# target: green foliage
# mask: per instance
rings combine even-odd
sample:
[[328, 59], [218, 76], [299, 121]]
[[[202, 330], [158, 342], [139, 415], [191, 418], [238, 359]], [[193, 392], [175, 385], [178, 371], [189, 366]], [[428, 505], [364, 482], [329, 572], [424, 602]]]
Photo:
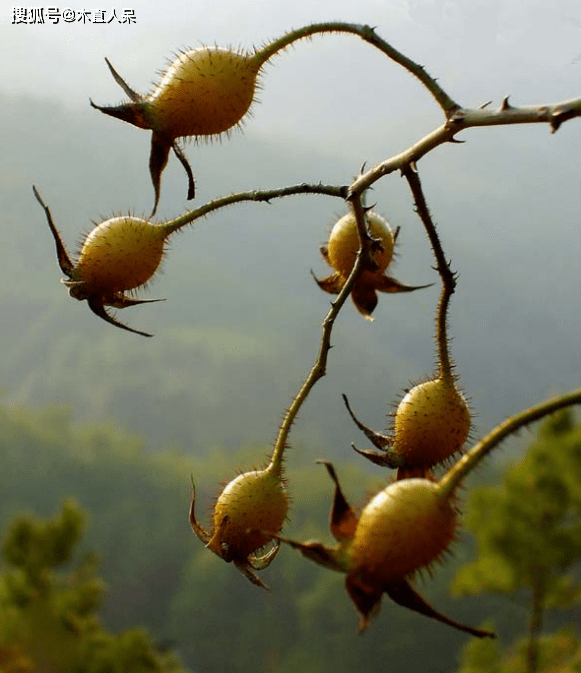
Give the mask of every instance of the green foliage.
[[[525, 673], [527, 669], [527, 639], [521, 639], [509, 648], [503, 651], [497, 642], [472, 640], [464, 647], [461, 657], [461, 665], [456, 673]], [[572, 628], [565, 628], [553, 634], [545, 635], [539, 639], [539, 647], [537, 672], [542, 673], [579, 673], [581, 669], [581, 638]]]
[[[89, 556], [71, 564], [71, 560], [83, 529], [84, 517], [77, 505], [70, 501], [63, 504], [60, 514], [53, 519], [43, 520], [33, 516], [21, 517], [13, 522], [3, 541], [2, 552], [5, 567], [0, 579], [0, 671], [23, 671], [71, 673], [186, 673], [172, 653], [161, 653], [143, 629], [129, 629], [114, 636], [103, 629], [96, 615], [102, 600], [105, 584], [97, 577], [95, 559]], [[67, 570], [56, 571], [66, 564]]]
[[575, 426], [570, 410], [565, 410], [547, 419], [540, 429], [538, 439], [532, 444], [523, 460], [508, 467], [501, 486], [489, 486], [473, 489], [465, 524], [477, 537], [477, 558], [459, 569], [453, 583], [454, 592], [461, 594], [501, 593], [521, 598], [527, 596], [527, 637], [518, 639], [512, 647], [504, 653], [497, 644], [472, 642], [465, 647], [460, 673], [514, 673], [538, 671], [574, 671], [576, 664], [570, 662], [562, 668], [554, 666], [559, 648], [578, 651], [581, 644], [580, 632], [540, 636], [550, 609], [568, 609], [581, 603], [581, 585], [579, 578], [581, 553], [581, 426]]
[[[297, 552], [283, 547], [275, 565], [262, 573], [273, 592], [258, 592], [235, 569], [208, 552], [193, 536], [188, 521], [191, 474], [199, 488], [199, 517], [208, 524], [212, 500], [220, 490], [219, 482], [268, 459], [268, 447], [246, 446], [233, 453], [216, 448], [197, 458], [171, 450], [150, 454], [140, 440], [111, 425], [76, 425], [67, 409], [0, 409], [0, 525], [5, 531], [22, 511], [33, 511], [37, 516], [24, 518], [35, 531], [30, 548], [38, 550], [45, 531], [54, 530], [55, 521], [36, 518], [49, 516], [64, 499], [73, 496], [87, 514], [68, 532], [71, 539], [78, 534], [77, 553], [86, 556], [89, 550], [97, 550], [108, 591], [103, 595], [101, 585], [84, 584], [86, 605], [94, 598], [105, 627], [114, 632], [133, 633], [133, 625], [140, 624], [162, 642], [171, 641], [187, 666], [196, 671], [240, 673], [250, 670], [277, 670], [283, 672], [331, 670], [341, 673], [373, 669], [389, 660], [396, 671], [424, 673], [424, 649], [416, 647], [419, 628], [436, 670], [451, 670], [456, 649], [466, 639], [386, 601], [373, 629], [362, 639], [357, 632], [357, 617], [344, 592], [342, 576], [305, 562]], [[319, 456], [304, 446], [292, 446], [293, 464], [286, 469], [294, 495], [287, 532], [300, 539], [317, 538], [330, 543], [327, 520], [334, 489], [323, 468], [313, 463]], [[450, 561], [425, 588], [428, 598], [464, 621], [478, 622], [485, 610], [467, 600], [451, 602], [445, 584], [455, 565]], [[357, 461], [341, 466], [340, 474], [348, 499], [361, 503], [386, 481], [382, 470], [370, 476]], [[94, 558], [76, 566], [79, 580], [67, 594], [61, 585], [60, 601], [71, 600], [73, 614], [79, 614], [81, 577], [94, 580]], [[121, 636], [105, 636], [101, 629], [102, 653], [123, 647]], [[26, 652], [13, 644], [10, 656], [10, 667], [26, 661]], [[53, 578], [70, 564], [70, 560], [48, 572]], [[67, 505], [67, 521], [79, 510]], [[459, 547], [457, 556], [464, 557], [467, 551]], [[102, 672], [117, 671], [104, 665]]]
[[573, 428], [570, 423], [570, 413], [565, 411], [544, 425], [539, 439], [530, 449], [523, 460], [509, 468], [502, 487], [485, 487], [473, 490], [466, 519], [466, 527], [477, 535], [478, 547], [478, 558], [461, 569], [454, 582], [454, 590], [459, 593], [479, 593], [489, 591], [512, 593], [521, 588], [533, 589], [542, 583], [545, 606], [566, 607], [578, 601], [581, 595], [566, 572], [581, 560], [581, 427]]

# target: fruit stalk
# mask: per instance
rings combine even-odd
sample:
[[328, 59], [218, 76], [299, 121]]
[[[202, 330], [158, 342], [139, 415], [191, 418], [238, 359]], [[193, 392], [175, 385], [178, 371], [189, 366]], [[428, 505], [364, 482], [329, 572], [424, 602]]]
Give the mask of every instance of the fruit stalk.
[[323, 322], [321, 343], [316, 361], [303, 384], [286, 413], [280, 428], [273, 451], [270, 465], [266, 468], [276, 472], [281, 470], [283, 457], [291, 427], [300, 409], [317, 381], [326, 375], [326, 370], [331, 334], [335, 320], [349, 295], [353, 286], [371, 255], [370, 249], [372, 242], [367, 232], [365, 221], [365, 214], [361, 198], [357, 196], [351, 200], [351, 206], [355, 215], [360, 236], [360, 247], [352, 270], [340, 293], [331, 303], [331, 307]]
[[291, 30], [280, 37], [268, 43], [256, 51], [253, 58], [260, 69], [269, 59], [287, 48], [299, 40], [310, 38], [318, 34], [340, 33], [353, 34], [365, 39], [364, 36], [374, 30], [368, 26], [357, 24], [353, 24], [342, 22], [321, 22], [323, 23], [310, 24], [300, 28]]
[[347, 192], [347, 187], [303, 183], [280, 188], [261, 190], [248, 190], [216, 198], [195, 209], [190, 210], [180, 216], [159, 225], [167, 231], [168, 235], [221, 208], [241, 202], [264, 202], [268, 203], [273, 199], [302, 194], [313, 194], [330, 196], [345, 199]]
[[415, 165], [410, 165], [403, 172], [407, 180], [413, 195], [418, 216], [422, 220], [436, 260], [437, 270], [442, 280], [442, 288], [437, 311], [436, 336], [439, 372], [440, 378], [453, 380], [453, 365], [450, 357], [447, 330], [447, 313], [451, 297], [456, 287], [456, 279], [445, 257], [442, 246], [426, 202], [417, 170]]
[[461, 108], [437, 83], [424, 69], [421, 65], [417, 64], [377, 35], [374, 28], [368, 25], [342, 22], [324, 22], [306, 26], [289, 32], [266, 45], [256, 52], [255, 58], [260, 59], [261, 65], [271, 58], [277, 53], [283, 50], [298, 40], [309, 38], [317, 34], [332, 33], [343, 33], [357, 35], [364, 41], [372, 45], [393, 61], [407, 70], [417, 78], [431, 93], [445, 113], [447, 117]]
[[561, 409], [576, 404], [581, 404], [581, 388], [569, 393], [550, 399], [523, 411], [509, 418], [500, 424], [466, 453], [442, 478], [439, 483], [439, 492], [442, 498], [448, 498], [458, 488], [461, 483], [486, 455], [510, 435], [527, 425]]

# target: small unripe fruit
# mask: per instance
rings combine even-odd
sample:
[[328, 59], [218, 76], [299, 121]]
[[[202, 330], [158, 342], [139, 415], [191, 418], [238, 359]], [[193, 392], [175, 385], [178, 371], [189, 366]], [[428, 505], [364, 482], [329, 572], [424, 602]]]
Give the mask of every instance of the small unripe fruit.
[[86, 237], [81, 247], [77, 261], [73, 261], [52, 218], [51, 212], [34, 186], [34, 195], [44, 210], [55, 244], [59, 266], [66, 278], [61, 280], [67, 287], [71, 296], [81, 301], [86, 300], [91, 310], [102, 319], [120, 328], [146, 336], [152, 335], [129, 327], [107, 312], [106, 305], [119, 309], [158, 300], [140, 300], [126, 294], [146, 285], [154, 276], [163, 259], [166, 239], [182, 225], [178, 223], [155, 224], [143, 219], [131, 216], [121, 216], [108, 219], [95, 226]]
[[254, 99], [257, 75], [261, 65], [252, 55], [214, 47], [203, 47], [181, 53], [172, 63], [153, 92], [145, 98], [144, 113], [151, 124], [151, 128], [171, 140], [184, 136], [200, 137], [218, 135], [239, 124], [248, 111]]
[[423, 477], [431, 478], [432, 468], [445, 463], [461, 452], [470, 432], [471, 426], [471, 413], [465, 397], [456, 385], [453, 375], [448, 375], [429, 380], [415, 386], [405, 395], [398, 405], [395, 415], [392, 434], [382, 434], [367, 427], [356, 418], [344, 396], [348, 411], [357, 425], [380, 451], [355, 449], [374, 463], [399, 470], [396, 478]]
[[219, 555], [224, 546], [233, 557], [244, 559], [270, 542], [273, 538], [261, 531], [280, 532], [288, 512], [288, 496], [282, 481], [270, 472], [261, 470], [242, 473], [226, 486], [216, 501], [213, 517], [214, 534], [206, 546]]
[[188, 176], [188, 200], [195, 197], [195, 180], [187, 159], [177, 141], [181, 138], [193, 138], [197, 140], [209, 140], [240, 125], [254, 101], [258, 75], [265, 62], [260, 53], [246, 53], [215, 47], [203, 47], [180, 53], [165, 71], [159, 83], [151, 93], [144, 96], [131, 89], [106, 58], [107, 64], [115, 80], [129, 97], [131, 101], [118, 106], [98, 106], [91, 101], [91, 105], [102, 112], [152, 132], [152, 137], [149, 167], [155, 194], [154, 206], [151, 215], [155, 214], [160, 196], [161, 175], [167, 163], [170, 149], [176, 154]]
[[[379, 244], [374, 253], [374, 269], [364, 268], [354, 283], [351, 293], [351, 297], [356, 308], [366, 318], [372, 320], [371, 316], [378, 302], [377, 292], [393, 293], [414, 291], [421, 288], [405, 285], [385, 273], [393, 258], [395, 244], [399, 230], [392, 231], [387, 221], [375, 211], [367, 211], [365, 216], [368, 232]], [[339, 294], [353, 269], [360, 244], [356, 218], [353, 212], [349, 212], [338, 220], [332, 228], [327, 245], [321, 248], [322, 255], [336, 272], [332, 275], [322, 279], [314, 277], [320, 288], [332, 294]]]
[[162, 227], [136, 217], [122, 216], [109, 219], [97, 225], [88, 235], [83, 244], [72, 276], [73, 280], [82, 281], [90, 292], [106, 295], [137, 289], [150, 281], [159, 267], [163, 257], [167, 233]]
[[349, 560], [354, 572], [364, 581], [375, 586], [412, 575], [439, 560], [454, 539], [457, 526], [457, 512], [453, 504], [439, 496], [437, 483], [427, 479], [415, 478], [396, 481], [377, 494], [362, 511], [349, 552]]
[[[280, 545], [277, 535], [281, 530], [286, 519], [289, 505], [289, 500], [282, 474], [282, 454], [275, 449], [274, 458], [264, 470], [255, 470], [243, 473], [228, 483], [216, 500], [213, 513], [213, 529], [210, 533], [198, 522], [195, 513], [195, 488], [193, 489], [189, 515], [192, 529], [196, 536], [214, 553], [227, 562], [231, 562], [253, 583], [263, 588], [269, 589], [254, 571], [266, 568], [277, 555]], [[268, 546], [271, 546], [261, 555], [256, 555]]]
[[444, 378], [440, 377], [414, 386], [399, 403], [394, 419], [394, 441], [391, 450], [393, 454], [400, 457], [405, 466], [435, 466], [451, 458], [461, 450], [470, 434], [471, 418], [468, 404], [451, 377]]
[[[353, 213], [348, 213], [339, 219], [332, 228], [327, 246], [327, 260], [331, 265], [344, 279], [348, 277], [353, 268], [360, 245], [358, 231], [355, 217]], [[381, 249], [374, 254], [374, 260], [377, 266], [376, 274], [383, 274], [392, 260], [395, 241], [394, 235], [387, 221], [382, 216], [370, 210], [366, 215], [367, 224], [370, 235], [380, 241]]]

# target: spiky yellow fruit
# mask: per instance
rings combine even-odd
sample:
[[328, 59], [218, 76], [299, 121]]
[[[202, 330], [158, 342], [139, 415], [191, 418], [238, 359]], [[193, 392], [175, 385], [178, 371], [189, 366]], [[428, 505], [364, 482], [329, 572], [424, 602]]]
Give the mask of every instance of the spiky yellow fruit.
[[216, 501], [213, 517], [214, 531], [206, 546], [219, 555], [224, 555], [224, 548], [232, 558], [244, 559], [269, 543], [274, 538], [265, 531], [278, 533], [282, 528], [288, 512], [288, 496], [283, 481], [271, 470], [256, 470], [241, 474], [226, 486]]
[[259, 61], [247, 54], [216, 47], [203, 47], [181, 53], [172, 63], [153, 92], [146, 97], [145, 114], [154, 130], [171, 140], [184, 136], [210, 136], [222, 133], [237, 125], [248, 111], [254, 99], [258, 72], [261, 65]]
[[406, 467], [422, 466], [435, 466], [452, 457], [461, 450], [470, 432], [471, 418], [469, 407], [463, 395], [456, 386], [452, 377], [440, 377], [417, 385], [408, 392], [398, 405], [394, 422], [394, 441], [390, 452], [400, 457]]
[[168, 234], [162, 227], [136, 217], [122, 216], [109, 219], [96, 226], [88, 235], [83, 244], [72, 276], [73, 280], [82, 282], [87, 292], [93, 295], [112, 295], [141, 287], [150, 280], [158, 269], [164, 254], [165, 240]]
[[[327, 258], [332, 267], [344, 278], [348, 277], [354, 266], [356, 255], [360, 247], [358, 231], [354, 214], [350, 212], [339, 219], [331, 230], [327, 247]], [[377, 265], [377, 274], [383, 274], [392, 260], [394, 248], [394, 236], [388, 223], [383, 217], [370, 210], [366, 215], [368, 229], [372, 237], [380, 240], [382, 248], [375, 253], [374, 260]]]
[[378, 493], [363, 510], [356, 528], [354, 538], [348, 550], [350, 569], [364, 582], [374, 586], [379, 586], [411, 575], [440, 559], [453, 540], [458, 525], [456, 509], [449, 499], [440, 497], [438, 493], [438, 484], [431, 480], [418, 478], [395, 481]]
[[[390, 293], [409, 292], [420, 288], [403, 284], [386, 273], [393, 258], [394, 248], [399, 229], [392, 231], [387, 221], [381, 215], [369, 210], [365, 215], [368, 230], [372, 237], [380, 242], [380, 246], [373, 252], [375, 268], [364, 268], [353, 285], [351, 297], [358, 311], [366, 318], [372, 320], [371, 316], [378, 302], [377, 292]], [[331, 231], [327, 245], [321, 248], [322, 255], [335, 271], [333, 275], [320, 279], [315, 277], [316, 282], [323, 290], [332, 294], [339, 294], [353, 269], [360, 246], [359, 235], [355, 216], [353, 212], [349, 212], [338, 220]]]
[[211, 139], [239, 125], [248, 112], [255, 97], [259, 72], [266, 59], [261, 53], [248, 53], [214, 47], [202, 47], [180, 53], [164, 73], [159, 83], [149, 95], [142, 95], [131, 89], [107, 59], [111, 73], [116, 81], [130, 98], [130, 102], [115, 106], [98, 106], [91, 101], [92, 106], [107, 114], [152, 132], [152, 139], [149, 165], [155, 196], [152, 216], [156, 211], [160, 195], [161, 175], [167, 163], [170, 150], [174, 151], [186, 171], [188, 178], [188, 200], [195, 197], [195, 181], [190, 165], [178, 142], [179, 138]]

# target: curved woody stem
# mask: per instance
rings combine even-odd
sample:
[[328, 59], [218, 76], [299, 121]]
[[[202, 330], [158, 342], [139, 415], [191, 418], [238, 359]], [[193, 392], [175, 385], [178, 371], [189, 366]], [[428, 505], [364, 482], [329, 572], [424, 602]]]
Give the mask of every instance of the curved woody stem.
[[456, 278], [445, 257], [442, 246], [426, 202], [416, 165], [411, 164], [403, 169], [403, 174], [407, 179], [415, 201], [416, 212], [422, 221], [430, 242], [436, 261], [436, 268], [442, 280], [442, 288], [438, 308], [436, 326], [436, 337], [438, 357], [439, 374], [442, 379], [453, 379], [453, 365], [450, 357], [447, 330], [447, 315], [450, 299], [456, 288]]
[[479, 109], [459, 108], [452, 112], [445, 123], [430, 133], [406, 150], [377, 164], [356, 179], [350, 187], [350, 193], [361, 194], [382, 177], [396, 171], [404, 171], [406, 167], [415, 163], [438, 146], [450, 142], [456, 142], [455, 137], [460, 131], [473, 127], [493, 126], [515, 124], [548, 123], [553, 133], [557, 131], [564, 122], [577, 117], [581, 117], [581, 97], [562, 102], [517, 108], [508, 104], [508, 98], [504, 99], [498, 110]]
[[271, 200], [288, 196], [304, 194], [310, 194], [325, 195], [345, 199], [349, 188], [345, 186], [333, 186], [320, 184], [311, 184], [303, 183], [281, 188], [258, 190], [248, 190], [216, 198], [195, 209], [190, 210], [175, 219], [158, 224], [166, 230], [168, 235], [219, 209], [241, 202], [263, 202], [270, 203]]
[[460, 484], [484, 457], [510, 435], [527, 425], [561, 409], [576, 404], [581, 404], [581, 388], [569, 393], [550, 399], [517, 414], [506, 420], [495, 428], [466, 453], [442, 478], [439, 483], [439, 492], [442, 497], [448, 497]]
[[368, 25], [339, 22], [324, 22], [309, 25], [290, 31], [279, 38], [272, 41], [260, 49], [256, 50], [255, 57], [261, 65], [274, 56], [299, 40], [313, 37], [318, 34], [337, 34], [344, 33], [357, 35], [364, 41], [372, 45], [393, 61], [403, 67], [418, 79], [425, 86], [448, 117], [461, 108], [439, 85], [435, 79], [428, 75], [424, 68], [403, 54], [377, 35], [375, 28]]
[[365, 219], [365, 214], [361, 198], [355, 196], [351, 201], [351, 206], [355, 215], [360, 236], [360, 248], [353, 268], [346, 282], [338, 296], [331, 303], [331, 307], [322, 324], [322, 336], [318, 355], [315, 362], [303, 384], [286, 413], [279, 430], [268, 469], [277, 472], [281, 471], [283, 457], [291, 427], [297, 415], [315, 384], [326, 375], [328, 353], [331, 347], [330, 340], [334, 323], [339, 313], [351, 291], [353, 286], [361, 272], [370, 262], [373, 246], [373, 239], [368, 235]]

